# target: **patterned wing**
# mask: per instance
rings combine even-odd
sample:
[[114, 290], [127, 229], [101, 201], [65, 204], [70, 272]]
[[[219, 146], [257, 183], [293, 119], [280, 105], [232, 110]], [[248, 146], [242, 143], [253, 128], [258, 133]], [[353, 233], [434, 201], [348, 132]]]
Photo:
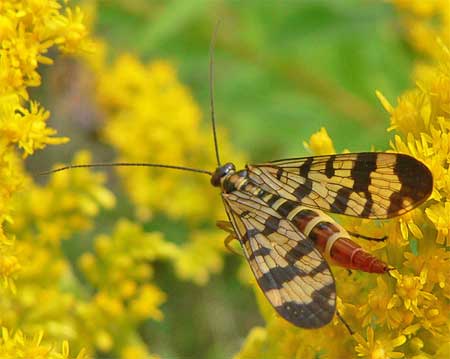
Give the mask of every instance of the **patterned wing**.
[[252, 197], [240, 191], [234, 191], [229, 194], [222, 194], [227, 212], [234, 229], [241, 243], [243, 250], [260, 287], [271, 304], [282, 317], [297, 326], [305, 328], [318, 328], [330, 322], [335, 312], [336, 298], [334, 279], [327, 263], [321, 255], [314, 247], [313, 242], [301, 233], [287, 220], [280, 217], [277, 213], [258, 198]]
[[248, 165], [249, 177], [267, 191], [274, 193], [307, 206], [330, 212], [363, 218], [382, 219], [398, 216], [411, 210], [426, 200], [433, 190], [433, 179], [430, 170], [421, 162], [410, 156], [402, 154], [368, 152], [366, 153], [354, 153], [281, 160], [258, 165]]

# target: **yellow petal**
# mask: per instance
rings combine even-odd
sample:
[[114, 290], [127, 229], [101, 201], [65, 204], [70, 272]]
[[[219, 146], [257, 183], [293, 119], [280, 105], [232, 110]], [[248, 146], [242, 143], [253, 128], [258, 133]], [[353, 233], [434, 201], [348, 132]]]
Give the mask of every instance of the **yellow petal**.
[[376, 95], [383, 106], [388, 113], [391, 114], [393, 111], [394, 110], [392, 106], [386, 98], [380, 91], [376, 90]]

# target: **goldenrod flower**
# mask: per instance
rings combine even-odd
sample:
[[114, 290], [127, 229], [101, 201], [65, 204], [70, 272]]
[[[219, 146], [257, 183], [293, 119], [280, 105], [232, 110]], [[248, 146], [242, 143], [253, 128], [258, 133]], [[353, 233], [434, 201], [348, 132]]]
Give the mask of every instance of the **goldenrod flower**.
[[360, 313], [359, 317], [363, 320], [363, 327], [375, 323], [383, 325], [386, 324], [390, 327], [396, 327], [395, 321], [396, 323], [395, 313], [391, 313], [388, 306], [391, 298], [391, 292], [385, 279], [381, 277], [376, 277], [377, 286], [367, 294], [367, 304], [360, 307]]
[[389, 273], [397, 280], [396, 289], [396, 294], [393, 295], [389, 306], [394, 306], [394, 304], [397, 300], [401, 300], [405, 308], [412, 311], [417, 316], [421, 316], [421, 314], [418, 306], [423, 304], [423, 300], [428, 300], [430, 301], [436, 299], [433, 295], [423, 290], [427, 277], [427, 271], [420, 271], [420, 276], [402, 275], [395, 270], [394, 270]]
[[44, 335], [42, 331], [39, 332], [29, 339], [19, 330], [15, 332], [10, 332], [4, 327], [1, 328], [0, 347], [0, 357], [7, 359], [17, 359], [21, 358], [26, 359], [32, 358], [65, 359], [73, 358], [78, 359], [87, 359], [88, 357], [83, 349], [75, 357], [70, 355], [69, 345], [67, 341], [63, 341], [61, 348], [61, 352], [49, 345], [44, 345], [41, 343]]
[[[99, 208], [114, 205], [114, 196], [102, 186], [102, 176], [79, 172], [73, 176], [57, 176], [46, 186], [35, 185], [24, 171], [22, 162], [17, 155], [18, 148], [25, 158], [49, 144], [62, 144], [68, 139], [55, 137], [56, 131], [46, 126], [50, 113], [39, 104], [29, 98], [28, 87], [40, 86], [41, 80], [39, 69], [40, 64], [50, 65], [54, 61], [49, 56], [49, 50], [56, 47], [64, 52], [74, 54], [90, 48], [90, 42], [82, 20], [83, 15], [79, 9], [72, 10], [55, 0], [5, 0], [0, 3], [0, 173], [0, 219], [2, 228], [0, 234], [0, 274], [2, 281], [8, 288], [0, 288], [2, 300], [0, 304], [2, 335], [0, 339], [0, 358], [73, 358], [69, 351], [68, 339], [78, 341], [74, 346], [80, 350], [82, 346], [77, 325], [77, 319], [73, 315], [82, 304], [75, 295], [66, 289], [78, 287], [69, 264], [60, 247], [60, 241], [77, 231], [88, 228]], [[61, 352], [53, 344], [42, 344], [43, 331], [47, 342], [62, 342]], [[87, 353], [81, 350], [77, 358], [85, 358]], [[31, 338], [25, 333], [40, 333]], [[80, 160], [88, 160], [85, 154]], [[18, 328], [15, 332], [8, 328]]]
[[[104, 356], [152, 357], [136, 330], [144, 320], [163, 320], [162, 306], [167, 295], [153, 283], [154, 260], [163, 260], [173, 265], [178, 277], [202, 285], [223, 268], [223, 233], [198, 227], [224, 216], [220, 199], [205, 177], [161, 170], [139, 169], [119, 172], [140, 219], [148, 222], [157, 211], [172, 219], [185, 219], [190, 230], [185, 243], [174, 244], [160, 232], [146, 232], [141, 225], [122, 219], [109, 232], [96, 235], [92, 250], [81, 255], [78, 262], [85, 279], [94, 290], [90, 291], [79, 281], [61, 247], [63, 240], [92, 227], [95, 217], [101, 209], [114, 207], [115, 197], [105, 186], [106, 176], [83, 169], [54, 175], [46, 185], [35, 185], [24, 171], [17, 150], [26, 157], [49, 144], [61, 144], [68, 139], [55, 137], [55, 131], [46, 125], [50, 112], [29, 98], [28, 89], [41, 84], [40, 65], [52, 65], [52, 48], [68, 54], [97, 50], [95, 54], [84, 54], [96, 77], [98, 103], [102, 106], [106, 117], [103, 138], [117, 150], [119, 160], [156, 162], [214, 169], [215, 163], [210, 133], [201, 124], [201, 112], [187, 88], [178, 81], [175, 67], [163, 60], [142, 64], [135, 56], [123, 54], [110, 67], [105, 60], [107, 45], [90, 39], [83, 11], [56, 0], [3, 0], [0, 5], [0, 164], [0, 277], [9, 289], [1, 288], [0, 312], [3, 328], [0, 343], [0, 357], [70, 358], [69, 343], [81, 359], [98, 351]], [[450, 55], [448, 49], [449, 10], [445, 0], [413, 1], [395, 0], [396, 5], [408, 13], [409, 35], [416, 47], [431, 55], [440, 65], [420, 65], [415, 70], [417, 86], [400, 97], [395, 107], [379, 93], [380, 100], [391, 115], [392, 149], [415, 156], [426, 163], [434, 175], [435, 189], [428, 203], [399, 219], [378, 225], [367, 221], [343, 219], [353, 231], [378, 237], [387, 232], [389, 239], [386, 243], [364, 243], [366, 247], [397, 268], [390, 276], [372, 276], [356, 273], [349, 277], [345, 270], [335, 269], [339, 296], [338, 308], [356, 332], [354, 336], [342, 336], [343, 325], [337, 320], [319, 332], [298, 329], [278, 317], [252, 279], [266, 326], [252, 329], [238, 358], [266, 358], [353, 357], [357, 355], [370, 358], [444, 358], [449, 349], [450, 257], [442, 244], [449, 243], [450, 163], [450, 92]], [[315, 154], [333, 153], [335, 149], [325, 129], [321, 129], [305, 146]], [[223, 157], [232, 152], [223, 130], [219, 130]], [[90, 162], [89, 153], [80, 153], [73, 162]], [[39, 333], [30, 339], [28, 333]]]
[[[14, 221], [11, 225], [14, 231], [22, 237], [36, 236], [44, 242], [51, 242], [58, 243], [63, 239], [68, 238], [72, 232], [90, 228], [92, 224], [91, 218], [99, 213], [100, 208], [111, 208], [115, 203], [115, 196], [103, 186], [106, 179], [102, 173], [93, 173], [88, 170], [82, 169], [78, 171], [69, 172], [52, 175], [48, 184], [43, 187], [35, 185], [30, 182], [26, 194], [17, 197], [16, 210], [23, 217]], [[80, 152], [74, 158], [75, 162], [82, 161], [86, 163], [90, 163], [90, 155], [86, 152]], [[34, 233], [33, 228], [38, 230], [38, 234]]]
[[2, 4], [2, 15], [0, 25], [0, 39], [2, 43], [0, 50], [0, 80], [1, 85], [0, 94], [8, 93], [14, 91], [24, 98], [28, 98], [26, 87], [40, 85], [41, 79], [37, 69], [40, 64], [52, 64], [52, 59], [45, 55], [52, 46], [58, 46], [61, 51], [68, 53], [77, 53], [90, 48], [90, 41], [87, 36], [87, 32], [83, 23], [83, 15], [79, 7], [73, 11], [69, 8], [65, 9], [67, 16], [60, 11], [62, 7], [57, 0], [26, 0], [22, 1], [4, 0]]
[[[264, 299], [259, 300], [261, 312], [267, 323], [265, 329], [258, 329], [259, 336], [256, 341], [253, 332], [248, 338], [237, 358], [245, 358], [246, 352], [258, 357], [281, 355], [290, 358], [303, 358], [321, 355], [340, 358], [358, 356], [374, 359], [391, 358], [448, 358], [450, 331], [448, 324], [450, 312], [449, 298], [450, 256], [444, 247], [449, 238], [450, 198], [450, 109], [449, 105], [450, 71], [450, 52], [440, 43], [439, 65], [423, 67], [417, 74], [417, 87], [402, 95], [394, 107], [379, 91], [377, 94], [382, 104], [391, 116], [389, 131], [396, 131], [390, 147], [395, 151], [409, 154], [423, 161], [432, 171], [434, 179], [434, 190], [430, 198], [421, 206], [401, 217], [381, 223], [350, 218], [339, 218], [345, 227], [352, 231], [376, 237], [387, 234], [388, 240], [383, 243], [360, 243], [397, 269], [384, 276], [374, 276], [358, 273], [349, 276], [342, 270], [334, 268], [337, 292], [340, 297], [338, 308], [356, 333], [351, 340], [345, 339], [339, 334], [340, 347], [335, 346], [332, 338], [343, 330], [339, 321], [320, 329], [320, 335], [312, 335], [307, 331], [296, 329], [279, 319]], [[311, 136], [310, 143], [304, 146], [318, 154], [332, 153], [333, 147], [325, 129]], [[262, 297], [259, 288], [255, 285], [258, 298]], [[366, 332], [366, 339], [360, 334]]]
[[157, 320], [163, 320], [163, 314], [159, 307], [166, 299], [166, 294], [156, 286], [150, 284], [146, 284], [141, 286], [130, 303], [130, 315], [134, 315], [137, 319], [142, 320], [149, 318]]
[[221, 231], [197, 231], [192, 233], [188, 242], [180, 247], [178, 255], [174, 263], [177, 274], [181, 279], [189, 279], [199, 285], [203, 285], [207, 283], [211, 274], [219, 272], [223, 268], [222, 255], [225, 250], [223, 241], [224, 235]]
[[436, 284], [439, 288], [444, 289], [448, 286], [450, 279], [448, 275], [450, 272], [450, 253], [443, 248], [424, 248], [420, 256], [415, 255], [412, 253], [405, 253], [406, 260], [403, 264], [415, 273], [421, 273], [422, 271], [426, 272], [427, 276], [428, 289], [435, 289], [434, 287]]
[[[110, 69], [104, 67], [98, 75], [99, 79], [97, 93], [99, 102], [110, 116], [104, 130], [105, 139], [119, 152], [119, 160], [183, 165], [207, 169], [215, 169], [214, 151], [209, 128], [206, 132], [200, 125], [200, 110], [193, 100], [187, 88], [179, 83], [174, 68], [164, 61], [156, 61], [144, 66], [132, 55], [121, 55]], [[161, 169], [136, 169], [132, 171], [119, 169], [124, 185], [137, 208], [137, 212], [143, 220], [151, 217], [149, 210], [163, 212], [173, 218], [187, 218], [195, 222], [205, 219], [218, 219], [223, 214], [222, 203], [214, 188], [208, 185], [208, 179], [203, 176]], [[221, 150], [224, 159], [230, 151], [224, 132], [220, 128]], [[129, 126], [131, 118], [134, 125]]]
[[[117, 149], [120, 161], [186, 165], [198, 168], [215, 169], [214, 151], [209, 126], [206, 131], [201, 125], [201, 115], [200, 110], [189, 93], [188, 89], [179, 83], [175, 69], [169, 63], [162, 61], [154, 61], [146, 65], [141, 64], [136, 57], [125, 54], [118, 58], [111, 68], [104, 59], [95, 59], [93, 69], [98, 70], [98, 100], [110, 117], [103, 132], [105, 139]], [[193, 228], [187, 242], [180, 246], [172, 246], [167, 252], [173, 261], [177, 275], [182, 279], [191, 280], [198, 284], [206, 284], [211, 273], [218, 273], [222, 269], [223, 243], [223, 234], [219, 231], [195, 231], [195, 226], [203, 221], [213, 222], [224, 217], [222, 202], [215, 189], [210, 186], [207, 177], [161, 169], [148, 169], [119, 170], [125, 187], [136, 207], [137, 216], [142, 220], [151, 220], [153, 212], [161, 212], [173, 219], [183, 218], [188, 220]], [[230, 151], [225, 132], [219, 129], [222, 154], [225, 158]], [[128, 125], [131, 117], [133, 121], [133, 126]], [[153, 243], [153, 247], [157, 248], [159, 244]], [[242, 162], [238, 156], [237, 161]]]
[[130, 344], [121, 338], [123, 331], [128, 332], [147, 319], [162, 320], [163, 316], [160, 306], [166, 301], [166, 294], [151, 282], [153, 274], [152, 262], [158, 259], [171, 259], [177, 255], [178, 251], [175, 245], [165, 241], [161, 233], [145, 233], [140, 226], [126, 220], [122, 220], [117, 223], [111, 236], [101, 234], [95, 238], [95, 254], [86, 253], [81, 257], [79, 263], [82, 270], [91, 284], [100, 290], [89, 304], [88, 303], [82, 316], [86, 320], [94, 321], [96, 325], [90, 328], [96, 335], [93, 345], [103, 352], [122, 352], [122, 347]]
[[436, 38], [442, 38], [448, 46], [450, 43], [450, 8], [447, 0], [390, 0], [400, 11], [400, 17], [403, 22], [408, 41], [413, 48], [428, 55], [435, 56], [440, 52], [440, 47], [436, 42]]
[[450, 220], [449, 222], [450, 214], [450, 201], [446, 201], [445, 203], [440, 203], [433, 205], [426, 209], [427, 216], [437, 229], [437, 233], [436, 242], [442, 245], [450, 246]]
[[367, 327], [367, 339], [363, 338], [359, 333], [355, 334], [354, 338], [359, 344], [355, 347], [358, 357], [362, 357], [372, 359], [378, 359], [401, 358], [405, 357], [403, 352], [394, 351], [395, 348], [401, 346], [406, 342], [406, 338], [404, 335], [400, 335], [394, 338], [383, 338], [375, 339], [375, 335], [372, 327]]
[[335, 153], [335, 150], [331, 139], [328, 134], [327, 130], [323, 126], [319, 131], [312, 135], [308, 144], [305, 140], [304, 143], [304, 147], [312, 153], [319, 155], [325, 155]]
[[265, 343], [267, 339], [267, 329], [260, 327], [253, 327], [249, 333], [246, 339], [246, 341], [241, 349], [240, 353], [235, 356], [234, 359], [256, 358], [260, 358], [261, 354], [264, 350]]
[[68, 138], [56, 138], [51, 136], [57, 134], [55, 130], [46, 127], [46, 122], [49, 117], [49, 112], [42, 108], [37, 102], [30, 101], [30, 110], [22, 106], [18, 95], [0, 95], [0, 131], [3, 141], [7, 141], [11, 144], [17, 144], [24, 152], [24, 157], [33, 154], [35, 150], [44, 148], [47, 144], [59, 144], [67, 142]]
[[[45, 126], [49, 116], [49, 112], [36, 102], [29, 100], [27, 87], [40, 85], [41, 80], [38, 70], [39, 64], [51, 64], [52, 60], [46, 55], [49, 49], [58, 43], [64, 42], [66, 38], [72, 36], [72, 30], [68, 29], [62, 33], [66, 17], [60, 13], [61, 6], [57, 1], [49, 0], [18, 1], [6, 0], [0, 4], [1, 13], [0, 22], [0, 130], [1, 137], [0, 146], [0, 170], [1, 174], [0, 217], [2, 224], [6, 221], [13, 222], [10, 214], [13, 194], [22, 187], [25, 179], [20, 163], [16, 157], [14, 150], [14, 145], [23, 150], [24, 157], [33, 154], [35, 150], [41, 149], [48, 144], [59, 144], [67, 141], [67, 138], [56, 138], [54, 130]], [[2, 229], [0, 241], [0, 274], [3, 280], [10, 288], [14, 289], [13, 278], [21, 267], [21, 261], [17, 255], [16, 247], [4, 234]], [[77, 41], [72, 41], [72, 50], [77, 51], [83, 47], [87, 39], [79, 37]], [[21, 220], [15, 217], [15, 224]]]
[[145, 345], [141, 345], [136, 344], [127, 346], [121, 351], [120, 356], [121, 359], [134, 359], [138, 358], [153, 359], [160, 359], [160, 357], [156, 355], [151, 355]]

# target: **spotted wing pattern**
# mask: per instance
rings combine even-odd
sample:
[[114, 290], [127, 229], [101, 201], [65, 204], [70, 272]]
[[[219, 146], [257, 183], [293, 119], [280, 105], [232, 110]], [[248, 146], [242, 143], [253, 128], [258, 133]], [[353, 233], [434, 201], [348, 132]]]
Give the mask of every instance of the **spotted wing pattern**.
[[275, 211], [258, 198], [244, 192], [237, 190], [229, 194], [223, 193], [223, 198], [228, 215], [257, 281], [260, 287], [269, 301], [278, 313], [287, 320], [295, 325], [306, 328], [318, 328], [330, 322], [335, 312], [336, 291], [334, 279], [327, 263], [321, 255], [314, 247], [313, 242], [296, 229], [291, 222], [283, 218]]
[[277, 194], [284, 198], [298, 202], [306, 206], [330, 212], [363, 218], [382, 219], [397, 216], [409, 211], [427, 199], [433, 189], [433, 179], [430, 170], [423, 164], [412, 157], [403, 154], [366, 152], [288, 159], [261, 164], [248, 166], [249, 177], [266, 191]]

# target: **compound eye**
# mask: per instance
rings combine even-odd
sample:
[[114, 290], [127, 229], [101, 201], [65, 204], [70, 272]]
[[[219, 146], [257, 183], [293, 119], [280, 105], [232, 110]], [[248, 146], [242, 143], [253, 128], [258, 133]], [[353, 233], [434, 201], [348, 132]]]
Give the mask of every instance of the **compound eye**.
[[212, 176], [210, 181], [213, 186], [218, 187], [220, 186], [220, 180], [222, 176], [222, 174], [218, 171], [216, 170]]
[[226, 176], [229, 173], [235, 171], [235, 167], [234, 164], [230, 163], [226, 163], [226, 164], [220, 167], [218, 167], [211, 177], [211, 184], [216, 187], [220, 187], [221, 182], [221, 178]]
[[231, 171], [235, 171], [236, 168], [235, 167], [233, 163], [227, 163], [224, 167], [224, 171], [225, 173], [223, 174], [226, 174], [230, 172]]

